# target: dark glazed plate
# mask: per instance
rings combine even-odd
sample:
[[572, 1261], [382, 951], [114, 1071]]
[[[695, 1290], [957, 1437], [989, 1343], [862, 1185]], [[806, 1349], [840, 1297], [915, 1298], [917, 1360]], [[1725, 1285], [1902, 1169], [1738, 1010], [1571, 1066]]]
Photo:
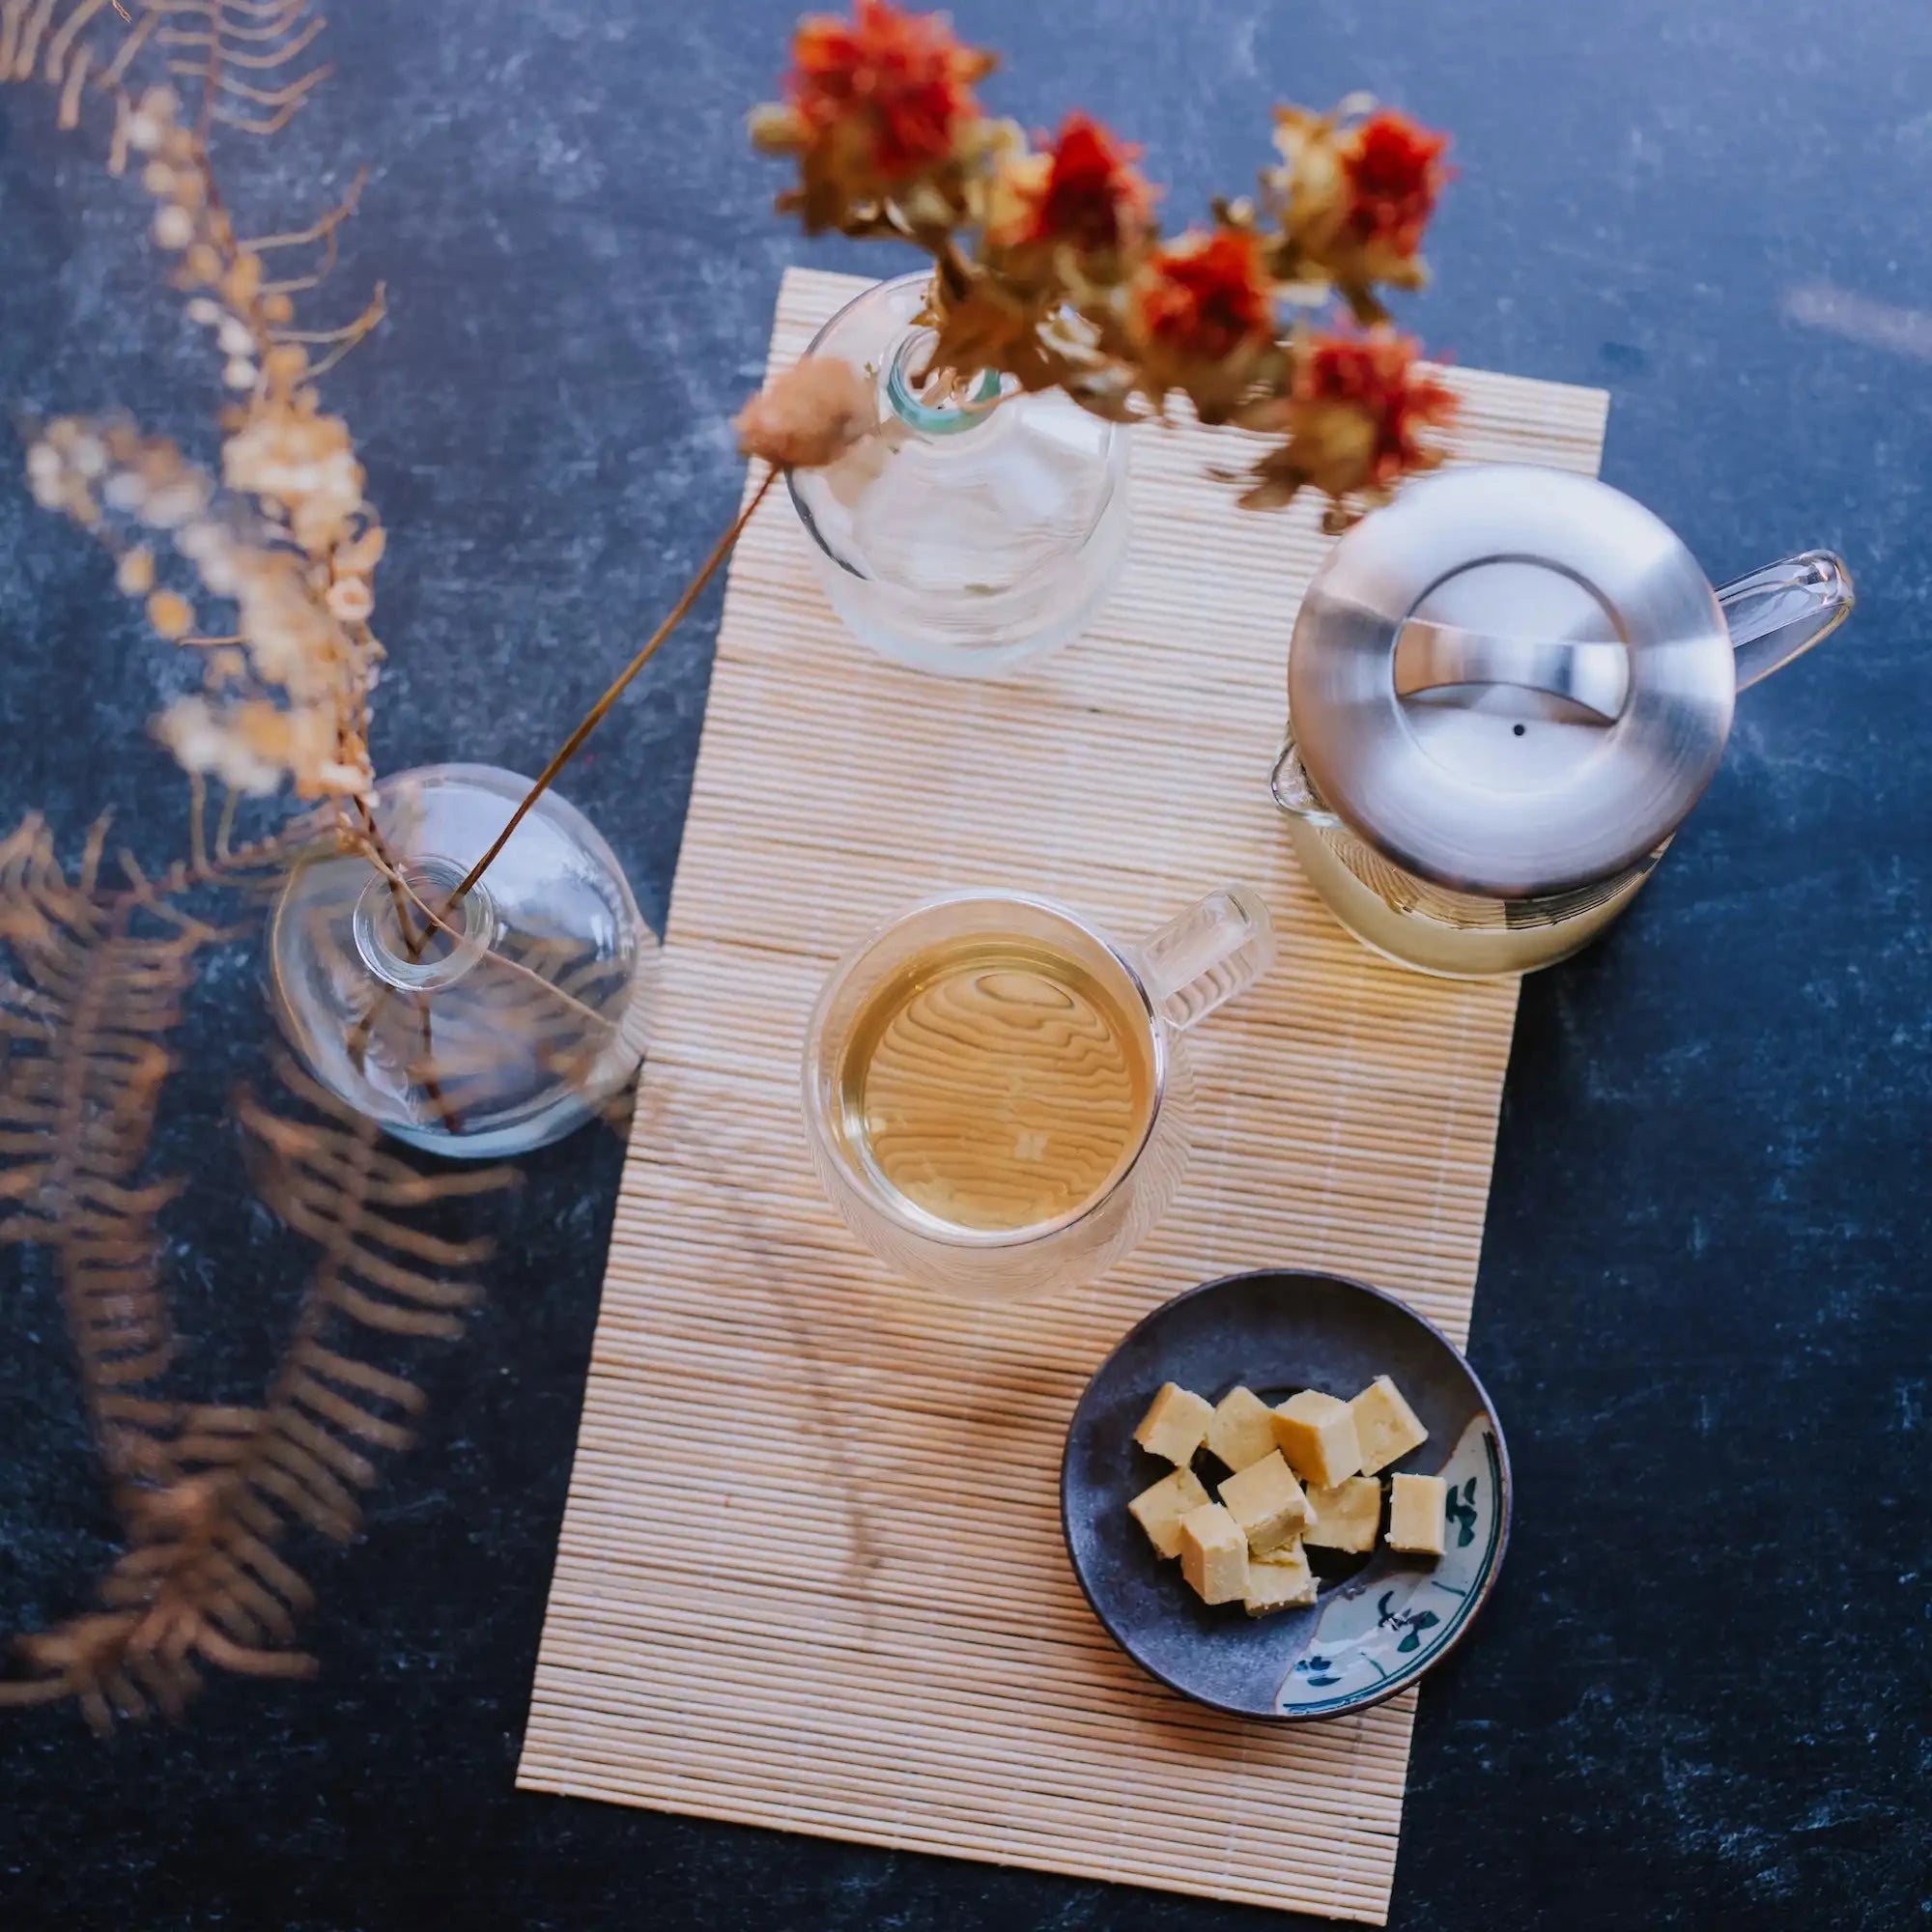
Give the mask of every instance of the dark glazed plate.
[[[1090, 1381], [1071, 1421], [1062, 1472], [1063, 1521], [1075, 1573], [1099, 1620], [1129, 1655], [1153, 1676], [1192, 1698], [1238, 1715], [1295, 1722], [1361, 1710], [1406, 1689], [1457, 1643], [1492, 1588], [1508, 1541], [1511, 1473], [1501, 1430], [1486, 1393], [1461, 1353], [1433, 1324], [1384, 1293], [1334, 1275], [1262, 1270], [1208, 1283], [1166, 1303], [1134, 1327]], [[1141, 1450], [1131, 1437], [1155, 1391], [1170, 1379], [1214, 1402], [1241, 1381], [1272, 1404], [1306, 1386], [1348, 1398], [1384, 1372], [1392, 1377], [1430, 1432], [1428, 1441], [1381, 1473], [1441, 1473], [1449, 1483], [1447, 1553], [1434, 1564], [1378, 1548], [1367, 1556], [1310, 1550], [1321, 1585], [1316, 1605], [1251, 1621], [1239, 1605], [1207, 1606], [1183, 1583], [1178, 1564], [1159, 1559], [1126, 1504], [1170, 1466]], [[1196, 1465], [1211, 1494], [1222, 1470], [1204, 1450]]]

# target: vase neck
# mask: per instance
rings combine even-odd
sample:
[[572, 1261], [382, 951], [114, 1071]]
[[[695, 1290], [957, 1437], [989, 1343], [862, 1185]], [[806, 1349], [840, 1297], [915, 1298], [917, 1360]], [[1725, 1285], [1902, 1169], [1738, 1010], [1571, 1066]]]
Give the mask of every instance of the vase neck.
[[900, 421], [915, 432], [927, 437], [950, 437], [979, 430], [990, 420], [1003, 392], [1003, 382], [997, 371], [983, 371], [949, 384], [943, 401], [933, 394], [940, 386], [928, 372], [936, 335], [929, 327], [918, 326], [908, 328], [892, 349], [886, 361], [884, 387], [886, 405]]
[[[353, 930], [356, 951], [371, 973], [392, 988], [431, 993], [453, 985], [468, 975], [491, 945], [497, 921], [487, 886], [479, 880], [459, 903], [444, 909], [451, 893], [465, 876], [466, 867], [450, 860], [428, 857], [404, 862], [400, 868], [406, 890], [381, 872], [367, 882], [354, 910]], [[432, 920], [425, 907], [433, 909], [440, 918]]]

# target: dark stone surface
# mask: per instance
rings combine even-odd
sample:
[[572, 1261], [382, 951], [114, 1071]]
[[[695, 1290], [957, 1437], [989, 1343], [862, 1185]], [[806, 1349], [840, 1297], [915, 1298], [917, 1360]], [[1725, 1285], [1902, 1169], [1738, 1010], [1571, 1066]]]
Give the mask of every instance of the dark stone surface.
[[[1252, 175], [1271, 100], [1369, 87], [1457, 131], [1463, 173], [1435, 239], [1440, 279], [1414, 320], [1464, 361], [1612, 388], [1607, 475], [1674, 522], [1717, 579], [1810, 543], [1845, 551], [1865, 603], [1840, 640], [1743, 703], [1727, 766], [1661, 875], [1606, 945], [1524, 988], [1471, 1351], [1503, 1414], [1517, 1463], [1518, 1529], [1497, 1601], [1423, 1697], [1393, 1917], [1408, 1932], [1517, 1925], [1898, 1929], [1932, 1916], [1932, 1342], [1923, 1167], [1932, 1062], [1932, 757], [1918, 648], [1932, 611], [1932, 28], [1921, 0], [1389, 3], [980, 0], [963, 24], [1011, 57], [997, 102], [1034, 123], [1077, 99], [1144, 141], [1176, 217]], [[759, 369], [781, 264], [898, 267], [888, 253], [806, 244], [768, 215], [773, 174], [745, 152], [739, 120], [780, 65], [781, 0], [643, 7], [556, 0], [360, 0], [331, 32], [340, 76], [277, 149], [232, 166], [242, 200], [284, 216], [373, 167], [342, 286], [388, 277], [395, 319], [336, 384], [396, 537], [380, 611], [394, 656], [377, 740], [389, 766], [455, 755], [533, 767], [663, 608], [729, 513], [740, 480], [724, 419]], [[533, 1162], [473, 1338], [426, 1363], [434, 1406], [424, 1440], [377, 1494], [365, 1542], [313, 1565], [326, 1601], [316, 1687], [217, 1686], [186, 1727], [91, 1741], [70, 1713], [9, 1716], [0, 1729], [0, 1924], [165, 1927], [1261, 1927], [1262, 1914], [512, 1793], [512, 1780], [592, 1325], [617, 1149], [585, 1136]], [[125, 405], [187, 435], [207, 420], [209, 380], [137, 241], [140, 210], [38, 99], [0, 100], [0, 395], [34, 408]], [[109, 803], [142, 851], [172, 850], [181, 789], [139, 732], [170, 668], [121, 611], [89, 546], [29, 508], [12, 459], [0, 469], [0, 817], [43, 806], [71, 840]], [[44, 1262], [10, 1250], [0, 1327], [0, 1607], [28, 1629], [77, 1602], [109, 1526], [89, 1469]], [[570, 781], [661, 915], [670, 883], [717, 616], [714, 593]], [[183, 1328], [209, 1383], [245, 1387], [271, 1350], [290, 1291], [269, 1231], [216, 1200], [182, 1227]], [[238, 959], [193, 1021], [205, 1067], [162, 1149], [221, 1193], [220, 1100], [259, 1032], [252, 967]]]

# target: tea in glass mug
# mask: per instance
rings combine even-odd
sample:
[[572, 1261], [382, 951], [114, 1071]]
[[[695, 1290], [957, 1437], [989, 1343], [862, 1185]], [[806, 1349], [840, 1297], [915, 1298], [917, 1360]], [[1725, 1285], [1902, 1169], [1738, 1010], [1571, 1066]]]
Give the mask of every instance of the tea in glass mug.
[[833, 975], [811, 1022], [804, 1069], [805, 1105], [815, 1164], [835, 1203], [859, 1237], [912, 1278], [977, 1296], [1022, 1296], [1094, 1276], [1126, 1253], [1167, 1208], [1185, 1161], [1189, 1077], [1182, 1034], [1266, 971], [1273, 950], [1267, 907], [1250, 888], [1228, 887], [1203, 900], [1139, 946], [1121, 946], [1073, 911], [1042, 898], [996, 893], [952, 895], [918, 907], [868, 938]]

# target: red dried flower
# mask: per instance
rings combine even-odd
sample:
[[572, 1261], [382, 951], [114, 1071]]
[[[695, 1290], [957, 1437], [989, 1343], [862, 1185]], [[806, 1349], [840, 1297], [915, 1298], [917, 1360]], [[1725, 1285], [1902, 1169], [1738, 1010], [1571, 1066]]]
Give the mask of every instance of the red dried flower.
[[1452, 172], [1441, 159], [1449, 145], [1449, 136], [1430, 130], [1398, 110], [1380, 109], [1359, 125], [1343, 144], [1340, 158], [1347, 188], [1346, 226], [1363, 243], [1379, 243], [1403, 258], [1416, 253], [1439, 194]]
[[1192, 236], [1151, 254], [1133, 291], [1134, 322], [1141, 336], [1170, 356], [1202, 363], [1220, 362], [1260, 342], [1272, 341], [1275, 316], [1260, 238], [1243, 229], [1222, 228], [1208, 236]]
[[1105, 126], [1077, 111], [1068, 114], [1052, 148], [1041, 158], [1048, 162], [1044, 178], [1032, 197], [1018, 240], [1028, 242], [1068, 244], [1080, 250], [1095, 252], [1117, 248], [1140, 235], [1151, 211], [1152, 191], [1132, 164], [1141, 149], [1119, 141]]
[[1340, 331], [1312, 338], [1299, 362], [1292, 402], [1296, 439], [1339, 460], [1347, 455], [1350, 476], [1311, 471], [1311, 479], [1337, 497], [1351, 489], [1384, 490], [1411, 471], [1431, 468], [1440, 461], [1439, 452], [1418, 439], [1420, 430], [1446, 427], [1455, 419], [1459, 400], [1448, 386], [1418, 365], [1419, 343], [1385, 327], [1361, 332]]
[[951, 157], [963, 126], [980, 115], [971, 85], [992, 68], [991, 57], [957, 41], [945, 15], [904, 14], [885, 0], [857, 0], [852, 20], [818, 14], [800, 21], [785, 89], [798, 119], [812, 136], [851, 144], [857, 157], [883, 183], [905, 180]]

